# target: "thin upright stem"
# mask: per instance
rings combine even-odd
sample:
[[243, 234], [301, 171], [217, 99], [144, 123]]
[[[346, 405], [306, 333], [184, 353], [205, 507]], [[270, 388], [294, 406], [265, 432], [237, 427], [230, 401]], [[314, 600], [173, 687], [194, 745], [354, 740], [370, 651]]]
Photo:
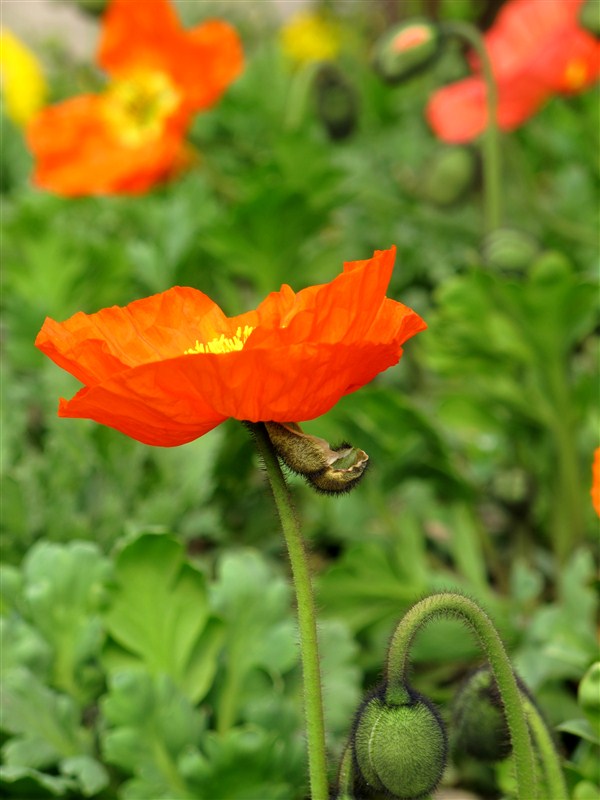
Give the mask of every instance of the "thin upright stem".
[[500, 227], [502, 214], [501, 203], [501, 169], [498, 122], [497, 118], [498, 110], [498, 90], [491, 63], [483, 38], [477, 28], [469, 23], [455, 21], [443, 23], [443, 30], [464, 40], [474, 49], [480, 61], [482, 74], [486, 87], [487, 125], [483, 135], [482, 149], [484, 173], [485, 221], [486, 234]]
[[288, 488], [277, 457], [265, 427], [263, 423], [246, 423], [254, 436], [258, 451], [264, 463], [281, 523], [289, 555], [297, 602], [297, 611], [299, 628], [303, 679], [311, 800], [328, 800], [328, 787], [324, 721], [316, 620], [310, 575], [299, 524], [294, 512]]
[[391, 641], [387, 666], [387, 698], [390, 703], [409, 703], [410, 697], [407, 691], [410, 647], [418, 631], [430, 620], [444, 616], [455, 618], [464, 623], [475, 632], [486, 654], [501, 696], [512, 743], [519, 800], [535, 800], [538, 796], [535, 769], [535, 758], [519, 687], [501, 639], [492, 621], [478, 605], [467, 597], [454, 593], [443, 593], [428, 597], [413, 606], [405, 615], [398, 625]]
[[538, 754], [547, 795], [556, 800], [568, 800], [569, 795], [564, 775], [560, 763], [560, 758], [554, 742], [546, 724], [535, 704], [529, 698], [524, 696], [523, 701], [532, 737]]

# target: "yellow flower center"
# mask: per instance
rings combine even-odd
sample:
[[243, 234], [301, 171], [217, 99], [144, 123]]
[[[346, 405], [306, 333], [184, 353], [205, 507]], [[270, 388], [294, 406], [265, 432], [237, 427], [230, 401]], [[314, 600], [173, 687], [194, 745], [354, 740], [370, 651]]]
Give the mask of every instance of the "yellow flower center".
[[166, 73], [145, 71], [136, 73], [129, 77], [116, 81], [108, 87], [104, 95], [104, 107], [105, 117], [116, 136], [125, 146], [136, 147], [159, 138], [163, 132], [166, 120], [180, 104], [181, 96]]
[[587, 65], [581, 60], [573, 60], [567, 65], [564, 76], [566, 84], [570, 90], [578, 90], [584, 85], [588, 77], [588, 72]]
[[206, 343], [202, 343], [197, 340], [194, 347], [184, 351], [185, 354], [207, 353], [222, 354], [242, 350], [246, 341], [254, 329], [253, 327], [246, 325], [244, 328], [238, 327], [234, 336], [228, 337], [222, 334]]

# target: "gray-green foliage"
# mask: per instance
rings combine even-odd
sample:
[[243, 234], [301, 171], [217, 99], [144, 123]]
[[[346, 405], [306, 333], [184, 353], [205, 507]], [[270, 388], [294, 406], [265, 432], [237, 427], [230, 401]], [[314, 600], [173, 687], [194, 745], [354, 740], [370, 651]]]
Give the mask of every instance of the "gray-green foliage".
[[[66, 545], [41, 542], [30, 551], [21, 568], [4, 567], [2, 578], [2, 616], [0, 623], [2, 654], [2, 729], [6, 736], [0, 780], [9, 795], [13, 791], [38, 796], [76, 794], [90, 798], [109, 790], [125, 800], [214, 800], [215, 796], [239, 800], [285, 800], [302, 794], [305, 761], [304, 744], [298, 733], [302, 718], [296, 626], [288, 581], [264, 556], [251, 549], [230, 552], [217, 563], [217, 577], [213, 582], [187, 557], [183, 545], [168, 534], [144, 534], [126, 540], [111, 559], [102, 555], [96, 545], [76, 541]], [[360, 673], [356, 665], [356, 648], [345, 624], [331, 620], [321, 630], [326, 695], [332, 747], [337, 750], [359, 693]]]

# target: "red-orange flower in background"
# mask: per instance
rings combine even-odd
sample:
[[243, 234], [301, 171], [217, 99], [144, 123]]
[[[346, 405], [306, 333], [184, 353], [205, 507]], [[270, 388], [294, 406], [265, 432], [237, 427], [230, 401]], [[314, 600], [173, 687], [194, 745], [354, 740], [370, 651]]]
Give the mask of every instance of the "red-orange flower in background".
[[399, 362], [404, 342], [427, 326], [413, 310], [385, 296], [393, 268], [395, 249], [376, 251], [372, 259], [346, 263], [343, 272], [329, 283], [306, 288], [296, 294], [288, 285], [269, 295], [256, 309], [229, 319], [209, 297], [194, 288], [178, 287], [122, 307], [107, 308], [89, 316], [80, 312], [61, 324], [47, 318], [36, 340], [36, 346], [85, 385], [70, 401], [60, 399], [59, 416], [94, 419], [146, 444], [168, 446], [184, 444], [208, 432], [229, 417], [250, 421], [298, 422], [315, 418], [328, 411], [341, 397], [365, 385], [380, 372]]
[[593, 507], [600, 518], [600, 447], [595, 450], [592, 468], [592, 479], [591, 494]]
[[103, 93], [81, 95], [46, 109], [33, 120], [28, 130], [28, 142], [36, 160], [33, 180], [38, 186], [66, 196], [113, 193], [139, 193], [176, 172], [190, 159], [184, 139], [192, 114], [213, 105], [242, 70], [243, 56], [239, 37], [231, 25], [219, 20], [211, 20], [187, 31], [182, 28], [168, 0], [112, 0], [103, 21], [98, 61], [112, 79]]
[[[595, 82], [600, 74], [600, 45], [595, 37], [579, 26], [577, 15], [584, 0], [511, 0], [500, 10], [496, 22], [484, 38], [498, 87], [498, 124], [504, 131], [516, 128], [537, 111], [552, 94], [578, 92]], [[480, 73], [435, 91], [427, 107], [427, 118], [435, 134], [443, 140], [454, 143], [469, 141], [486, 129], [487, 124], [486, 87]], [[473, 66], [479, 71], [477, 61], [473, 58]]]

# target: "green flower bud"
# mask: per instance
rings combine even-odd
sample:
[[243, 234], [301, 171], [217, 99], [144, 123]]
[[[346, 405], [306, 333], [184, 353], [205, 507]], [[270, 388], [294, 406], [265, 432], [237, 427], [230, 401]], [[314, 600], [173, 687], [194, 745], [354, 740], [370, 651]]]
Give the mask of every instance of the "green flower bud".
[[511, 752], [511, 741], [503, 710], [499, 692], [490, 670], [483, 667], [469, 677], [458, 694], [454, 705], [452, 719], [453, 747], [456, 752], [465, 754], [479, 760], [493, 762], [507, 758]]
[[425, 19], [413, 19], [397, 26], [385, 34], [377, 43], [374, 56], [374, 67], [383, 80], [391, 84], [399, 83], [414, 75], [425, 70], [438, 58], [442, 48], [442, 34], [441, 29], [430, 21]]
[[595, 662], [588, 670], [580, 682], [578, 692], [578, 702], [591, 724], [596, 730], [600, 729], [600, 662]]
[[365, 452], [346, 443], [333, 448], [323, 439], [304, 433], [296, 423], [282, 423], [266, 422], [265, 426], [278, 456], [293, 472], [304, 476], [311, 486], [322, 493], [331, 494], [345, 493], [355, 486], [362, 477], [368, 465], [369, 457]]
[[587, 0], [580, 8], [578, 16], [579, 25], [598, 38], [600, 35], [600, 5], [597, 0]]
[[503, 228], [493, 231], [485, 240], [483, 246], [483, 254], [484, 260], [489, 267], [504, 271], [523, 271], [528, 268], [539, 252], [539, 246], [536, 240], [528, 234], [514, 229]]
[[352, 735], [357, 773], [368, 787], [381, 791], [386, 791], [399, 800], [413, 800], [430, 794], [439, 784], [446, 764], [447, 748], [447, 739], [443, 723], [439, 715], [427, 698], [410, 690], [410, 702], [400, 705], [392, 705], [385, 702], [385, 687], [380, 687], [368, 697], [358, 713]]
[[355, 90], [340, 71], [331, 64], [324, 64], [317, 73], [314, 86], [315, 99], [318, 115], [326, 130], [332, 140], [341, 140], [351, 135], [356, 127], [358, 115], [358, 100]]
[[478, 158], [475, 149], [469, 146], [441, 147], [434, 155], [427, 167], [422, 180], [421, 192], [424, 198], [436, 206], [445, 207], [451, 206], [463, 199], [474, 183], [478, 170]]

